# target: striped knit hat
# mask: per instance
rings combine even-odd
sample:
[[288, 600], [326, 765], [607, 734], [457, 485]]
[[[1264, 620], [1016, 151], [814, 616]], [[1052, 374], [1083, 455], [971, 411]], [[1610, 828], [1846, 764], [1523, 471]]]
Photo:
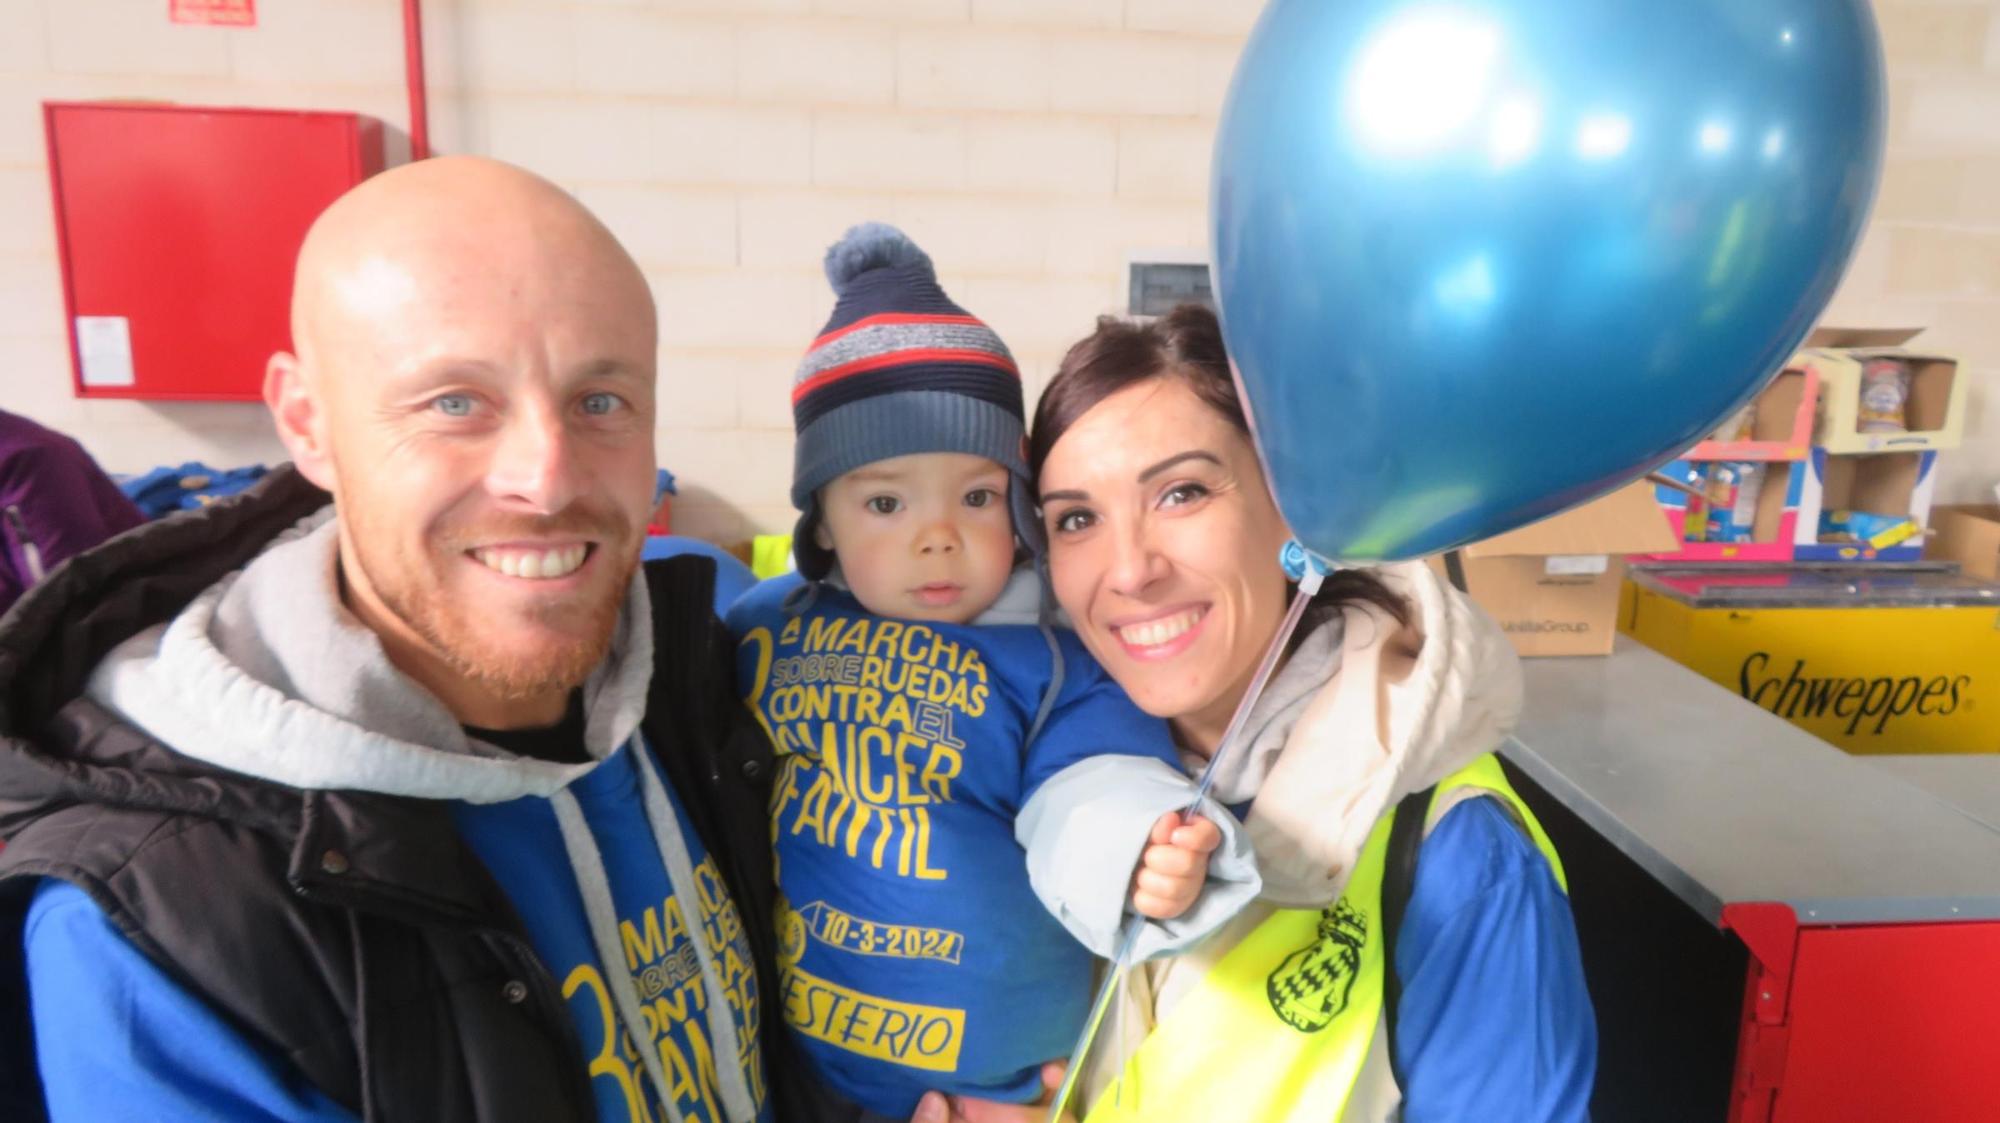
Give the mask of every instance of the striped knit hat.
[[1017, 539], [1030, 551], [1040, 550], [1041, 536], [1023, 454], [1024, 408], [1020, 375], [1009, 350], [988, 326], [950, 300], [938, 283], [930, 258], [898, 229], [878, 222], [856, 226], [826, 252], [825, 271], [837, 297], [833, 313], [797, 370], [792, 396], [796, 435], [792, 502], [802, 512], [793, 537], [800, 573], [811, 581], [826, 577], [835, 559], [814, 538], [820, 513], [816, 493], [839, 476], [879, 460], [920, 453], [961, 452], [996, 461], [1011, 472], [1010, 502]]

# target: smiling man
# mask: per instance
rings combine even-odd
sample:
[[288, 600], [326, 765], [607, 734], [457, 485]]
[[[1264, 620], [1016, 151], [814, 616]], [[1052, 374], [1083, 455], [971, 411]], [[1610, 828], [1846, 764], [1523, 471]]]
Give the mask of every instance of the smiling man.
[[770, 750], [730, 690], [728, 643], [709, 605], [714, 563], [695, 557], [638, 567], [654, 483], [656, 313], [642, 274], [601, 224], [556, 187], [503, 164], [447, 157], [381, 174], [331, 206], [305, 240], [294, 285], [294, 352], [271, 359], [264, 394], [295, 464], [238, 501], [159, 522], [80, 559], [23, 599], [0, 640], [0, 993], [0, 1019], [0, 1118], [39, 1118], [751, 1121], [800, 1118], [776, 1029], [767, 819]]

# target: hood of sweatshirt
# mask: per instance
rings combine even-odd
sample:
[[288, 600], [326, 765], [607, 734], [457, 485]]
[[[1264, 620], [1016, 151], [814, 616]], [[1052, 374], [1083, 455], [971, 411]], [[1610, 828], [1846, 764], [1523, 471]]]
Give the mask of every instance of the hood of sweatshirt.
[[[1217, 797], [1226, 803], [1253, 802], [1246, 824], [1255, 846], [1266, 900], [1284, 907], [1322, 907], [1337, 898], [1376, 820], [1405, 795], [1426, 789], [1500, 744], [1518, 721], [1522, 700], [1522, 676], [1518, 657], [1501, 629], [1469, 599], [1447, 587], [1425, 564], [1414, 562], [1383, 566], [1374, 573], [1412, 608], [1407, 629], [1373, 605], [1353, 604], [1306, 635], [1252, 708], [1244, 747], [1218, 778]], [[1383, 675], [1384, 659], [1414, 651], [1414, 665], [1400, 678]]]
[[[442, 703], [390, 663], [377, 636], [340, 603], [337, 526], [329, 506], [280, 534], [246, 567], [215, 582], [172, 620], [137, 633], [99, 662], [87, 685], [89, 697], [187, 756], [221, 768], [301, 789], [351, 790], [481, 803], [552, 794], [595, 765], [555, 763], [518, 757], [472, 740]], [[583, 685], [587, 748], [595, 762], [630, 738], [643, 714], [652, 661], [650, 618], [643, 579], [633, 577], [608, 657]]]

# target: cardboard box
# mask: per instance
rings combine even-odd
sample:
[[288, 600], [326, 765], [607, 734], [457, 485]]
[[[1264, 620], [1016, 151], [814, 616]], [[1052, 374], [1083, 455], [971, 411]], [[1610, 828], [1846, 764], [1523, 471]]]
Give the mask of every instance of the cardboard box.
[[[1956, 448], [1962, 443], [1969, 379], [1955, 358], [1902, 348], [1923, 329], [1863, 329], [1828, 327], [1815, 329], [1794, 362], [1816, 371], [1821, 379], [1819, 419], [1815, 443], [1835, 454], [1938, 450]], [[1858, 417], [1864, 363], [1873, 358], [1898, 358], [1910, 363], [1910, 391], [1906, 402], [1907, 432], [1859, 432]]]
[[[1860, 561], [1917, 561], [1923, 557], [1925, 540], [1921, 528], [1927, 526], [1935, 489], [1938, 454], [1932, 451], [1843, 456], [1817, 447], [1801, 467], [1803, 486], [1798, 504], [1794, 559], [1815, 562]], [[1920, 527], [1919, 533], [1906, 541], [1879, 549], [1856, 543], [1831, 543], [1822, 541], [1821, 515], [1846, 509], [1880, 515], [1908, 515]]]
[[[1626, 568], [1625, 555], [1671, 548], [1674, 539], [1654, 499], [1652, 485], [1641, 482], [1568, 512], [1461, 549], [1468, 594], [1500, 623], [1522, 656], [1606, 655], [1614, 643], [1620, 589]], [[1442, 571], [1441, 560], [1432, 558], [1432, 564]]]
[[[1798, 536], [1803, 525], [1801, 505], [1804, 461], [1767, 461], [1754, 518], [1750, 542], [1689, 542], [1685, 540], [1692, 505], [1699, 502], [1684, 491], [1662, 485], [1652, 485], [1655, 501], [1670, 529], [1671, 539], [1666, 548], [1643, 556], [1649, 562], [1730, 561], [1783, 562], [1792, 560]], [[1709, 461], [1681, 459], [1661, 468], [1659, 474], [1700, 491], [1704, 487]]]
[[1965, 574], [1992, 579], [2000, 579], [2000, 504], [1942, 506], [1934, 511], [1930, 524], [1936, 534], [1930, 541], [1929, 558], [1957, 561]]
[[1750, 435], [1745, 439], [1729, 441], [1705, 440], [1688, 451], [1683, 458], [1690, 460], [1791, 461], [1804, 459], [1813, 440], [1820, 394], [1820, 374], [1808, 364], [1796, 359], [1779, 372], [1756, 398]]

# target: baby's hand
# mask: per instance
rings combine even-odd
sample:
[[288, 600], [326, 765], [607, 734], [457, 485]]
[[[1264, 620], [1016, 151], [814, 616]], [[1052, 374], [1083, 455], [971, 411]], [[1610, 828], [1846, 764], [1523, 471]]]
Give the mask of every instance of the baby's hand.
[[1184, 823], [1178, 813], [1169, 812], [1154, 823], [1133, 879], [1132, 908], [1142, 915], [1159, 920], [1177, 918], [1193, 904], [1205, 882], [1209, 854], [1221, 843], [1221, 833], [1214, 823], [1197, 816]]

